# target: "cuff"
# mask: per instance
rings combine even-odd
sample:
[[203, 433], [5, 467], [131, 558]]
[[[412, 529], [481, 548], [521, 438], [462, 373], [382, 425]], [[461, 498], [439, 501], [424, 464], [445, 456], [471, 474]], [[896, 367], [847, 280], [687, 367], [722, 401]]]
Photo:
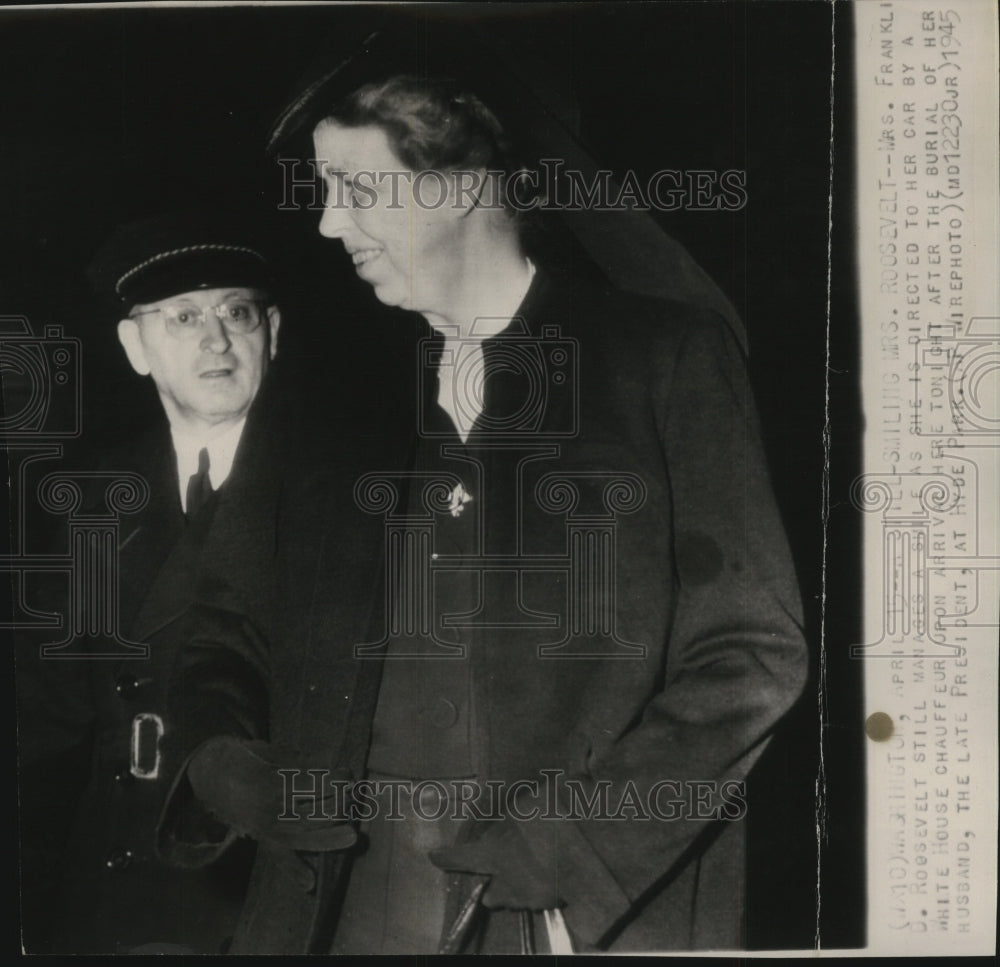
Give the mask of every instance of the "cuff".
[[156, 829], [156, 851], [168, 865], [185, 869], [199, 869], [215, 861], [235, 842], [239, 834], [215, 818], [200, 804], [188, 779], [188, 767], [199, 750], [195, 749], [182, 764], [169, 790]]
[[559, 892], [566, 905], [564, 916], [572, 935], [591, 947], [595, 946], [630, 909], [632, 902], [590, 844], [575, 821], [566, 819], [536, 819], [526, 823], [519, 823], [518, 828], [535, 856], [552, 856], [554, 847], [559, 879]]

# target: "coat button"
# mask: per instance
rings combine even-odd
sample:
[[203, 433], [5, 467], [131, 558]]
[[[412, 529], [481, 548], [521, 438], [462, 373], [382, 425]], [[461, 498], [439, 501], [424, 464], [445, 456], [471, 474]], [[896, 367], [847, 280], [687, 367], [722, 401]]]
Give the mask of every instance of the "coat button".
[[140, 683], [133, 675], [123, 674], [116, 679], [115, 685], [115, 689], [118, 695], [123, 699], [129, 699], [133, 697], [139, 689]]
[[437, 816], [447, 808], [447, 796], [443, 786], [439, 783], [435, 782], [421, 786], [418, 797], [418, 807], [421, 814], [425, 816]]
[[114, 780], [117, 785], [126, 786], [134, 782], [135, 778], [131, 772], [128, 764], [121, 764], [116, 767], [114, 775]]
[[433, 726], [440, 729], [447, 729], [452, 727], [457, 723], [459, 716], [459, 712], [458, 708], [454, 703], [447, 699], [441, 698], [432, 710], [430, 710], [430, 721]]
[[116, 848], [109, 852], [105, 860], [105, 865], [107, 869], [117, 872], [121, 872], [127, 869], [131, 864], [133, 854], [127, 849]]

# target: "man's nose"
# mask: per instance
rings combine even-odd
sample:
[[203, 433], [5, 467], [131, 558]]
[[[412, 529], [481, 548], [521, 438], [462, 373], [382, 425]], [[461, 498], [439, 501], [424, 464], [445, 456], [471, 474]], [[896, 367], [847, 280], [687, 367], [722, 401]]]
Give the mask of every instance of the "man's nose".
[[206, 309], [204, 315], [204, 328], [200, 344], [202, 349], [206, 349], [216, 353], [222, 353], [228, 350], [231, 344], [230, 335], [214, 310]]

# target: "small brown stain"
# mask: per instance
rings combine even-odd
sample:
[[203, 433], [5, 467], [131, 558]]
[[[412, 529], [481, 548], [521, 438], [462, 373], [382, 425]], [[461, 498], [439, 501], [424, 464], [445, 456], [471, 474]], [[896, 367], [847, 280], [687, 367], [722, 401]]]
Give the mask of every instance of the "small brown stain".
[[867, 735], [871, 740], [879, 742], [888, 740], [892, 735], [894, 731], [894, 724], [891, 716], [883, 712], [875, 712], [868, 716], [865, 723], [865, 731]]

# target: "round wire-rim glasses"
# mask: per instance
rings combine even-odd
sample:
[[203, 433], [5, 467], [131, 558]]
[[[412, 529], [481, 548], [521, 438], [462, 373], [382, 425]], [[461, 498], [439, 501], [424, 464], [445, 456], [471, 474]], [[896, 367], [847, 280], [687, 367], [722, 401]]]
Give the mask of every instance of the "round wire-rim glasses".
[[263, 300], [241, 299], [228, 299], [216, 305], [204, 308], [191, 304], [173, 304], [131, 313], [130, 318], [159, 313], [163, 315], [167, 330], [175, 338], [184, 339], [193, 337], [204, 330], [208, 312], [212, 311], [225, 329], [231, 334], [248, 335], [257, 330], [263, 322], [267, 303]]

